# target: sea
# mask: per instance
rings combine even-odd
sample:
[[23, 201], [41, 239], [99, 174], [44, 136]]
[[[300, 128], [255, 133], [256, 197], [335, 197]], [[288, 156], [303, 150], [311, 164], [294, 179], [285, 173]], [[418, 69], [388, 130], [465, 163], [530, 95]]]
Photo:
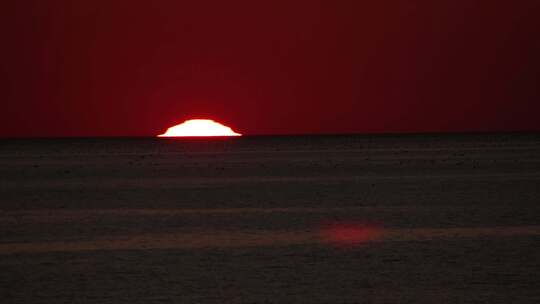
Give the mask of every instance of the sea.
[[248, 136], [224, 138], [50, 138], [0, 139], [0, 303], [540, 303], [540, 133], [465, 133], [461, 134], [386, 134], [283, 136]]

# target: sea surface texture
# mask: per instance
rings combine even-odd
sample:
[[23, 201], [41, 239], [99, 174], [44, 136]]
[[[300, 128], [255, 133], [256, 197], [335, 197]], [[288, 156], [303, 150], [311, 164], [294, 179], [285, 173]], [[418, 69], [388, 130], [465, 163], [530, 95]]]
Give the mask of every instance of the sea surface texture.
[[0, 141], [0, 303], [540, 303], [540, 134], [451, 134], [437, 135], [282, 136], [200, 139], [114, 138], [49, 139], [5, 139]]

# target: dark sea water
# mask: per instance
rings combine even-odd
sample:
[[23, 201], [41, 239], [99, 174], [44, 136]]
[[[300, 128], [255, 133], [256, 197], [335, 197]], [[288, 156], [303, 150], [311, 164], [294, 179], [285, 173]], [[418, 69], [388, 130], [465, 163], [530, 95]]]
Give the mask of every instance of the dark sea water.
[[111, 138], [36, 139], [5, 139], [0, 141], [0, 303], [410, 303], [540, 303], [540, 134], [507, 134], [371, 135], [343, 136], [271, 136], [203, 139]]

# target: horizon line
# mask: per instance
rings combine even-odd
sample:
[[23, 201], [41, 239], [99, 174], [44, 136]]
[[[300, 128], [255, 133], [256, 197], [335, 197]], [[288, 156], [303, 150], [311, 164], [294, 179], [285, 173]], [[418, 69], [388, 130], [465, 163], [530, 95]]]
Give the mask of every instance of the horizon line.
[[191, 140], [214, 139], [223, 139], [232, 138], [235, 140], [240, 140], [243, 138], [266, 137], [310, 137], [353, 136], [410, 136], [433, 135], [490, 135], [516, 134], [527, 135], [540, 134], [540, 130], [490, 130], [486, 131], [412, 131], [390, 132], [365, 132], [361, 133], [357, 132], [347, 133], [302, 133], [254, 134], [242, 134], [242, 136], [195, 136], [173, 137], [159, 137], [156, 135], [61, 135], [57, 136], [53, 135], [23, 136], [0, 136], [0, 140], [19, 139], [78, 139], [107, 138], [111, 139], [120, 138], [130, 138], [134, 139], [139, 138], [152, 138], [158, 140], [171, 140], [180, 139]]

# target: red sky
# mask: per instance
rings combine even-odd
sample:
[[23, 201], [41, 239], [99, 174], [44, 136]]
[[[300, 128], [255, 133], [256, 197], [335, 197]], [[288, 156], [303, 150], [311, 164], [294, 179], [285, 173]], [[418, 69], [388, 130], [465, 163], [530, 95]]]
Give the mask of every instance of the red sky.
[[70, 1], [13, 0], [0, 4], [1, 64], [1, 87], [0, 137], [25, 136], [155, 136], [168, 127], [189, 118], [213, 118], [244, 134], [268, 134], [536, 130], [540, 129], [540, 0], [501, 1], [450, 0], [324, 1], [136, 1], [92, 0]]

